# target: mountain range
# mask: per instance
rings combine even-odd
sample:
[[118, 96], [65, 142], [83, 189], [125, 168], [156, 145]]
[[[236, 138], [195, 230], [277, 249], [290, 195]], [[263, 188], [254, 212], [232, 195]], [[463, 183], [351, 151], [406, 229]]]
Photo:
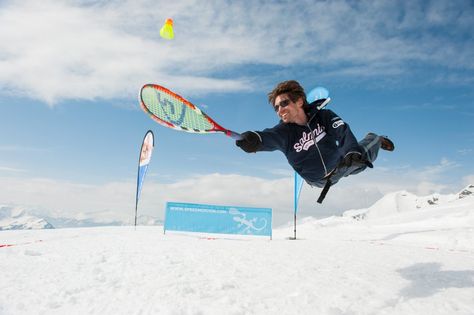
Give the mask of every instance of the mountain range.
[[[386, 195], [369, 207], [364, 209], [357, 209], [345, 211], [342, 215], [343, 218], [348, 218], [356, 220], [364, 220], [382, 218], [401, 213], [413, 213], [418, 210], [433, 209], [440, 205], [446, 206], [470, 197], [474, 197], [474, 185], [468, 185], [458, 193], [445, 195], [436, 194], [420, 197], [406, 191], [393, 192]], [[120, 221], [103, 221], [91, 218], [78, 219], [74, 218], [45, 216], [37, 213], [38, 211], [19, 206], [0, 205], [0, 230], [45, 229], [79, 227], [112, 226], [118, 226], [129, 225], [128, 223]], [[139, 225], [162, 225], [163, 221], [155, 217], [147, 215], [140, 215], [137, 220]]]
[[[84, 227], [107, 226], [118, 226], [129, 225], [129, 223], [117, 220], [113, 221], [108, 221], [100, 220], [89, 217], [80, 219], [76, 218], [45, 216], [35, 209], [30, 209], [20, 206], [0, 205], [0, 230], [20, 230], [43, 229], [65, 228]], [[137, 224], [149, 226], [162, 224], [162, 220], [148, 215], [139, 215], [137, 219]]]

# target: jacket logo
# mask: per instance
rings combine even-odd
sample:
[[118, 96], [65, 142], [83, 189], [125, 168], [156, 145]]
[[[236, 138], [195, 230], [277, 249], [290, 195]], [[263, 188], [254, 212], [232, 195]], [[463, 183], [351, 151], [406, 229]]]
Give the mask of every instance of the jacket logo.
[[305, 133], [307, 132], [303, 132], [302, 136], [297, 143], [294, 144], [294, 148], [296, 152], [300, 152], [303, 150], [307, 151], [310, 147], [314, 145], [315, 143], [314, 139], [316, 139], [316, 143], [320, 141], [326, 134], [324, 127], [322, 127], [318, 124], [316, 129], [311, 132]]
[[342, 125], [344, 125], [344, 122], [341, 120], [337, 120], [339, 121], [335, 121], [332, 125], [333, 128], [335, 129]]

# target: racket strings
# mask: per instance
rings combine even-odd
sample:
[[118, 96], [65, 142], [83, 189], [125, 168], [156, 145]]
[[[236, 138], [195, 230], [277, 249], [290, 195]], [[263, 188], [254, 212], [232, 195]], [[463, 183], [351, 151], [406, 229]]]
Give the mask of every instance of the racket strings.
[[142, 91], [142, 100], [144, 105], [148, 110], [152, 114], [158, 118], [175, 126], [189, 131], [200, 132], [204, 132], [212, 129], [214, 127], [200, 110], [191, 108], [184, 102], [177, 97], [164, 91], [151, 87], [145, 87]]

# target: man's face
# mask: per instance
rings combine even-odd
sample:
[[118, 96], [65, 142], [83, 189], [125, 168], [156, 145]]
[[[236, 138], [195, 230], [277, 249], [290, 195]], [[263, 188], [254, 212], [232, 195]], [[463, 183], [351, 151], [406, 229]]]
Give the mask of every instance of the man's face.
[[276, 97], [275, 102], [274, 108], [277, 114], [284, 123], [295, 123], [295, 119], [297, 115], [302, 109], [303, 102], [299, 99], [295, 102], [291, 101], [290, 97], [286, 94], [282, 94]]

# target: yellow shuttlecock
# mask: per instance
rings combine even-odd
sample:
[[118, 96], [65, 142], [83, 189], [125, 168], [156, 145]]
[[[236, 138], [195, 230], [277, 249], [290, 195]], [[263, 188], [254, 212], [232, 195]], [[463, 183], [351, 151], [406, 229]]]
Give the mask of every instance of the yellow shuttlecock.
[[170, 40], [174, 38], [173, 25], [173, 20], [169, 18], [167, 19], [166, 19], [165, 23], [161, 29], [160, 32], [160, 36], [166, 39]]

